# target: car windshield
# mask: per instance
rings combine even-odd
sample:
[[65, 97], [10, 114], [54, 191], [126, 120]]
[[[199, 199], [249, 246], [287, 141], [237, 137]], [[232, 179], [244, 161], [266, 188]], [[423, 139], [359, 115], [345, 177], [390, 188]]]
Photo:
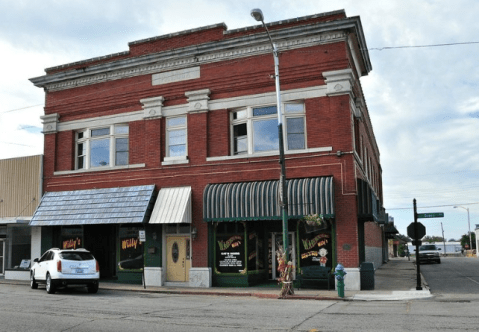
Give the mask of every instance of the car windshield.
[[89, 260], [93, 260], [94, 258], [92, 254], [88, 252], [60, 252], [59, 255], [61, 259], [76, 261], [82, 261]]
[[436, 250], [436, 249], [435, 245], [424, 245], [420, 246], [419, 250], [421, 251], [430, 250]]

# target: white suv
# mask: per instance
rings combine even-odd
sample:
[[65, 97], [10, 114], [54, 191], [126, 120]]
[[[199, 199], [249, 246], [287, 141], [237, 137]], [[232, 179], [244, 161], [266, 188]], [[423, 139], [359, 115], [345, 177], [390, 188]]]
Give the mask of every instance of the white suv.
[[100, 274], [99, 269], [99, 264], [90, 252], [85, 249], [64, 249], [52, 248], [44, 253], [40, 259], [34, 259], [34, 264], [31, 269], [30, 278], [30, 284], [32, 289], [38, 289], [38, 283], [45, 284], [47, 293], [54, 294], [57, 288], [72, 287], [87, 287], [89, 293], [95, 293], [98, 291]]
[[439, 264], [441, 263], [441, 261], [439, 251], [442, 249], [434, 245], [429, 244], [427, 245], [421, 245], [419, 248], [419, 261], [420, 263], [425, 262], [435, 262]]

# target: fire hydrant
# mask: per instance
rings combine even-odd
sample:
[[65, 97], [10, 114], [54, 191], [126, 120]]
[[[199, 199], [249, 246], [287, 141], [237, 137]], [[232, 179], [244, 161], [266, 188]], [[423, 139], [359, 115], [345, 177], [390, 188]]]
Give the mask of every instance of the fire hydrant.
[[345, 288], [344, 279], [346, 274], [348, 274], [344, 271], [344, 267], [342, 264], [338, 264], [335, 269], [335, 272], [333, 273], [335, 276], [337, 281], [338, 296], [343, 298], [344, 296], [344, 286]]

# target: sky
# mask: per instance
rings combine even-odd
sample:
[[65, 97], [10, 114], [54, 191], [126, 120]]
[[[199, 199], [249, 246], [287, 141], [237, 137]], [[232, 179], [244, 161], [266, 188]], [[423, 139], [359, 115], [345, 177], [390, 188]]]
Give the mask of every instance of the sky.
[[128, 42], [223, 22], [231, 29], [257, 25], [249, 12], [254, 8], [262, 8], [266, 22], [270, 22], [344, 9], [348, 17], [360, 16], [373, 69], [361, 82], [380, 153], [383, 180], [384, 206], [401, 234], [407, 234], [406, 228], [413, 220], [413, 199], [417, 199], [418, 213], [443, 212], [444, 218], [419, 219], [426, 227], [426, 235], [441, 236], [443, 229], [445, 239], [457, 239], [468, 232], [468, 213], [472, 231], [479, 222], [479, 43], [479, 1], [473, 0], [360, 0], [284, 0], [268, 1], [232, 0], [138, 0], [134, 1], [88, 0], [63, 1], [59, 0], [0, 0], [0, 51], [2, 56], [0, 80], [0, 159], [43, 154], [43, 141], [40, 117], [43, 113], [44, 93], [27, 79], [44, 75], [46, 68], [128, 50]]

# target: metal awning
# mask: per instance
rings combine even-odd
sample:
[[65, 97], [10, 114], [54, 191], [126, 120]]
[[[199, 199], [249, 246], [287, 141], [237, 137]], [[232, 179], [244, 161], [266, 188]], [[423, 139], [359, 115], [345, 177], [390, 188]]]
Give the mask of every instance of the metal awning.
[[183, 223], [191, 223], [192, 219], [191, 192], [191, 187], [162, 188], [159, 192], [150, 220], [149, 224], [160, 224]]
[[[203, 198], [203, 214], [204, 220], [209, 222], [216, 221], [268, 220], [281, 219], [281, 209], [278, 194], [279, 180], [277, 181], [245, 182], [241, 183], [210, 184], [205, 187]], [[304, 215], [315, 214], [321, 214], [326, 218], [334, 218], [334, 192], [333, 177], [319, 177], [315, 178], [293, 179], [286, 181], [288, 204], [288, 217], [301, 219]]]
[[108, 224], [141, 223], [145, 222], [151, 209], [149, 208], [152, 201], [155, 185], [149, 185], [143, 186], [97, 189], [72, 191], [53, 192], [49, 192], [44, 195], [30, 223], [30, 226], [84, 225], [91, 224]]

